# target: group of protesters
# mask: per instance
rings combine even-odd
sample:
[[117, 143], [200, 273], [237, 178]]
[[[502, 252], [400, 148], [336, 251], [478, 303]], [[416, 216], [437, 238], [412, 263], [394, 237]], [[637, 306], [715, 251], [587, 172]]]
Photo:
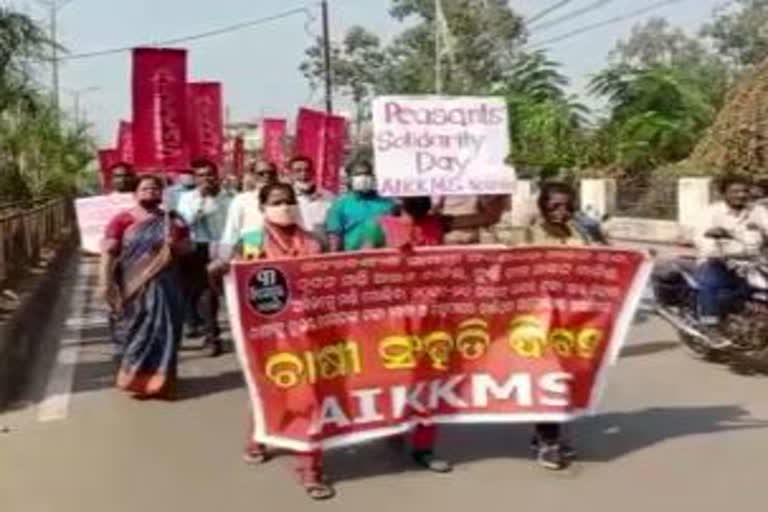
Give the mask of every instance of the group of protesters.
[[[296, 156], [281, 173], [276, 165], [261, 161], [240, 178], [230, 175], [221, 178], [214, 163], [198, 160], [171, 185], [163, 176], [146, 174], [136, 176], [123, 169], [114, 174], [114, 186], [121, 191], [133, 190], [136, 206], [110, 220], [104, 236], [99, 288], [111, 311], [112, 334], [119, 366], [116, 386], [139, 399], [173, 399], [179, 351], [186, 328], [186, 338], [204, 338], [203, 347], [212, 358], [222, 354], [224, 347], [218, 322], [223, 276], [234, 259], [307, 257], [325, 252], [347, 252], [381, 248], [406, 249], [410, 247], [479, 242], [476, 236], [461, 236], [496, 225], [509, 205], [508, 198], [484, 197], [465, 210], [450, 207], [455, 198], [410, 197], [391, 199], [378, 195], [374, 169], [369, 161], [355, 161], [346, 170], [346, 192], [335, 198], [318, 187], [313, 160]], [[538, 215], [526, 228], [528, 243], [582, 245], [598, 242], [596, 226], [578, 220], [575, 193], [566, 183], [542, 183], [538, 203]], [[559, 424], [537, 424], [532, 445], [540, 465], [555, 470], [565, 468], [574, 453], [562, 437]], [[425, 469], [440, 473], [451, 472], [452, 464], [434, 454], [437, 427], [426, 423], [415, 426], [410, 443], [412, 460]], [[335, 491], [324, 478], [321, 452], [296, 454], [301, 482], [311, 499], [328, 499]], [[248, 441], [243, 459], [251, 465], [266, 462], [270, 456], [269, 447]]]

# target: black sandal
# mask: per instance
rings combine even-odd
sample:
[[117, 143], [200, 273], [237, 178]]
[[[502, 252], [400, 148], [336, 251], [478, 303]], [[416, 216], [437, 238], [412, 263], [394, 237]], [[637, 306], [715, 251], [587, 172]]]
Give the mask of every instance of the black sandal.
[[431, 452], [424, 452], [414, 451], [412, 455], [413, 460], [421, 467], [435, 473], [441, 473], [443, 474], [453, 472], [453, 465], [448, 461], [438, 457]]
[[246, 449], [242, 455], [242, 459], [246, 464], [251, 465], [260, 465], [264, 464], [270, 460], [270, 455], [264, 447], [261, 447], [258, 451], [254, 450], [248, 450]]
[[312, 501], [322, 501], [329, 500], [335, 497], [336, 493], [335, 489], [331, 485], [321, 482], [305, 483], [304, 486], [305, 491]]

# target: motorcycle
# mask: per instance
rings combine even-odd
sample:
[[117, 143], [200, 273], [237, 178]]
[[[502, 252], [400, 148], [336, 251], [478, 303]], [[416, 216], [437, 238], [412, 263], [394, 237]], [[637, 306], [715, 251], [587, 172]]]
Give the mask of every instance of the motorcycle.
[[768, 258], [761, 254], [750, 258], [725, 260], [726, 266], [738, 275], [746, 284], [745, 290], [729, 302], [725, 317], [716, 328], [705, 325], [698, 314], [698, 301], [699, 286], [695, 273], [697, 262], [692, 258], [681, 258], [657, 267], [652, 276], [654, 298], [653, 311], [678, 331], [682, 342], [694, 356], [705, 360], [724, 363], [743, 373], [768, 373]]

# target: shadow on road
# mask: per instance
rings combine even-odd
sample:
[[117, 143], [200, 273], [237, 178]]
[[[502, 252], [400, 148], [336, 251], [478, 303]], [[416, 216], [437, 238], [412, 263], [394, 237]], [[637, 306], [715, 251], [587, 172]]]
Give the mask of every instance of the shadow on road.
[[639, 344], [627, 345], [622, 349], [620, 357], [623, 358], [628, 358], [646, 356], [661, 352], [674, 350], [680, 347], [680, 342], [658, 341], [660, 342], [650, 342]]
[[[754, 420], [746, 409], [738, 406], [713, 406], [709, 407], [686, 407], [652, 408], [622, 413], [611, 413], [577, 422], [568, 430], [575, 443], [579, 460], [587, 462], [610, 462], [631, 454], [648, 449], [662, 442], [693, 436], [768, 428], [768, 421]], [[442, 426], [438, 453], [459, 465], [492, 459], [522, 459], [532, 457], [529, 448], [532, 432], [531, 425]], [[394, 450], [392, 441], [378, 441], [352, 449], [334, 451], [326, 455], [328, 473], [337, 481], [364, 479], [385, 474], [419, 471], [410, 461], [403, 449]]]

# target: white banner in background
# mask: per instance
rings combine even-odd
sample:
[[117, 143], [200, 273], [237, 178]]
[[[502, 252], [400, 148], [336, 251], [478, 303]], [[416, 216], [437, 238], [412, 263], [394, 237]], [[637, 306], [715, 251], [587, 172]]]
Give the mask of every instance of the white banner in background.
[[436, 196], [510, 194], [515, 191], [515, 170], [504, 163], [510, 152], [507, 104], [503, 98], [491, 97], [447, 97], [435, 96], [413, 97], [386, 96], [375, 99], [373, 103], [374, 141], [378, 190], [384, 196]]
[[113, 193], [99, 196], [75, 199], [75, 207], [82, 248], [85, 252], [96, 254], [101, 253], [101, 243], [107, 225], [115, 215], [131, 208], [135, 205], [135, 200], [132, 194]]

